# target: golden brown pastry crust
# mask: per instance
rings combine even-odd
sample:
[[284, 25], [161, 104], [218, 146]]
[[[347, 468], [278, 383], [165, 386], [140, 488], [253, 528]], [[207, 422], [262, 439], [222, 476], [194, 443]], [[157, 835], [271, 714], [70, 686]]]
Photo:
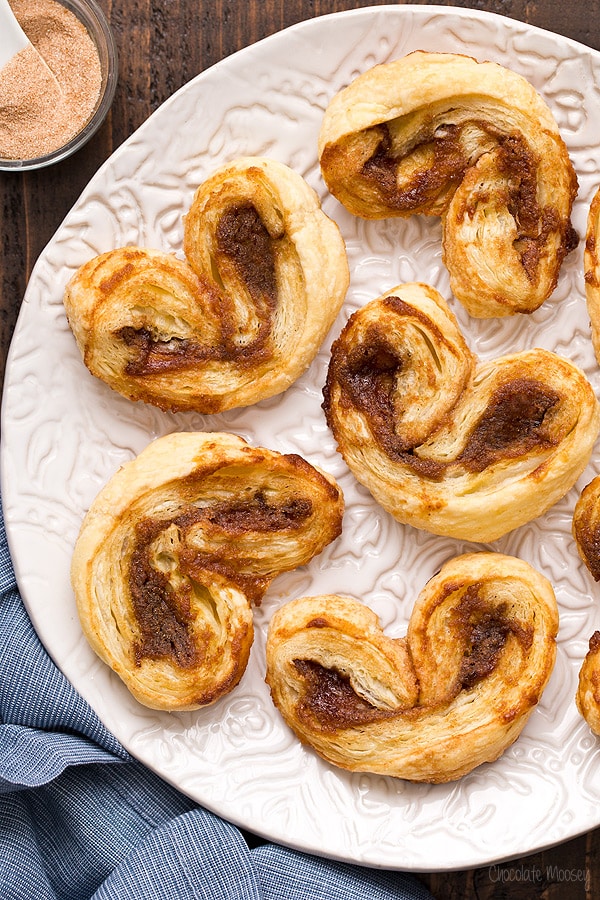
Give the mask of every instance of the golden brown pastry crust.
[[145, 401], [166, 410], [193, 410], [207, 414], [249, 405], [286, 390], [311, 364], [343, 302], [350, 279], [344, 243], [337, 225], [323, 213], [317, 195], [300, 176], [279, 162], [247, 156], [221, 167], [197, 190], [184, 224], [185, 262], [166, 252], [136, 247], [119, 248], [88, 261], [74, 275], [66, 288], [64, 303], [68, 319], [87, 368], [128, 399]]
[[590, 320], [592, 342], [596, 359], [600, 364], [600, 188], [598, 188], [593, 198], [588, 212], [584, 256], [585, 288], [587, 308]]
[[544, 513], [571, 488], [588, 463], [600, 425], [600, 408], [593, 390], [583, 373], [570, 361], [541, 348], [512, 354], [485, 363], [477, 361], [465, 344], [456, 319], [439, 293], [427, 285], [413, 283], [399, 286], [354, 313], [333, 346], [324, 395], [324, 410], [340, 451], [356, 479], [368, 488], [376, 500], [399, 521], [436, 534], [480, 542], [492, 541]]
[[595, 734], [600, 735], [600, 631], [596, 631], [589, 640], [589, 648], [580, 670], [576, 698], [576, 703], [578, 710]]
[[449, 272], [453, 294], [473, 316], [486, 317], [533, 312], [553, 293], [564, 256], [578, 243], [570, 218], [577, 187], [576, 175], [551, 111], [526, 79], [500, 65], [457, 54], [418, 51], [392, 62], [378, 65], [360, 75], [331, 100], [324, 117], [319, 138], [319, 158], [324, 179], [331, 193], [353, 214], [367, 218], [404, 217], [417, 213], [442, 217], [444, 260]]
[[575, 505], [572, 522], [572, 531], [579, 554], [595, 581], [600, 581], [600, 476], [596, 476], [581, 492]]
[[267, 641], [267, 680], [275, 704], [296, 736], [328, 761], [344, 769], [379, 773], [409, 780], [435, 783], [456, 780], [482, 763], [496, 760], [518, 736], [541, 696], [555, 663], [558, 614], [554, 592], [548, 580], [525, 562], [500, 553], [465, 554], [446, 563], [421, 591], [411, 616], [406, 639], [385, 636], [374, 613], [356, 599], [334, 595], [303, 598], [289, 602], [272, 616]]
[[192, 709], [214, 702], [238, 683], [246, 668], [253, 637], [252, 603], [258, 603], [276, 575], [305, 564], [341, 533], [343, 495], [332, 478], [295, 454], [284, 455], [262, 448], [254, 448], [235, 435], [220, 433], [174, 433], [153, 442], [137, 457], [121, 468], [99, 493], [85, 517], [73, 554], [71, 578], [83, 631], [95, 652], [117, 673], [138, 701], [154, 709]]

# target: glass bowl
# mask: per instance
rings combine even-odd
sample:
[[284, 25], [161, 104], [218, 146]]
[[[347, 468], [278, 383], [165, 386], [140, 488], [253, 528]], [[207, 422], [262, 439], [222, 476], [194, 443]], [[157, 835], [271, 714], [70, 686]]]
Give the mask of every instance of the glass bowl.
[[103, 11], [94, 0], [55, 0], [72, 12], [85, 26], [96, 45], [99, 56], [101, 69], [101, 87], [96, 104], [89, 119], [82, 129], [65, 144], [48, 154], [32, 159], [8, 159], [0, 156], [0, 171], [22, 171], [42, 168], [63, 160], [77, 151], [94, 135], [105, 119], [114, 98], [118, 77], [118, 60], [117, 49], [113, 33]]

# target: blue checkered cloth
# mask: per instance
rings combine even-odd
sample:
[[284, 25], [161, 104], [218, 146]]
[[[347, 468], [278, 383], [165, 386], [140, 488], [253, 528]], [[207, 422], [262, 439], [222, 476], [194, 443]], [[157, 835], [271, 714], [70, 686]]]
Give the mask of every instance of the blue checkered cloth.
[[0, 897], [4, 900], [207, 900], [409, 900], [432, 900], [429, 892], [414, 876], [339, 863], [250, 839], [232, 825], [200, 807], [131, 758], [51, 661], [36, 636], [18, 593], [0, 509]]

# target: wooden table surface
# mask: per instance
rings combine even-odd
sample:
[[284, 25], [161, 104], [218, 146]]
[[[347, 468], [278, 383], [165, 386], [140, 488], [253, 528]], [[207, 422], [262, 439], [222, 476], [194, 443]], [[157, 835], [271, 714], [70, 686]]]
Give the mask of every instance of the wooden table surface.
[[[4, 372], [6, 356], [25, 288], [34, 263], [97, 168], [157, 107], [190, 78], [237, 50], [304, 19], [367, 5], [348, 0], [120, 0], [99, 0], [112, 22], [120, 54], [119, 85], [108, 121], [87, 146], [70, 159], [51, 168], [26, 174], [0, 173], [0, 200], [2, 211], [2, 237], [0, 245], [0, 372]], [[600, 898], [600, 829], [553, 848], [496, 866], [485, 866], [475, 870], [419, 875], [437, 900], [483, 900], [487, 898], [538, 898], [560, 900]], [[499, 13], [570, 37], [600, 50], [600, 0], [539, 0], [479, 0], [446, 4], [438, 0], [437, 5], [468, 7]], [[431, 860], [432, 870], [436, 868], [436, 859]]]

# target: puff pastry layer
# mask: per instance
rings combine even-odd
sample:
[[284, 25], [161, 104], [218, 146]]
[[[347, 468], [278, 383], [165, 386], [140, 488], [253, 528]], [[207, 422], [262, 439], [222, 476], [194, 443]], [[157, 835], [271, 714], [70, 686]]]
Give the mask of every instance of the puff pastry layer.
[[319, 156], [323, 177], [330, 191], [351, 213], [368, 219], [419, 214], [442, 216], [444, 261], [449, 271], [453, 293], [473, 316], [486, 317], [533, 312], [554, 290], [564, 256], [579, 242], [569, 218], [577, 188], [577, 178], [554, 118], [542, 98], [523, 77], [495, 63], [481, 62], [460, 54], [417, 52], [366, 71], [333, 97], [325, 113], [319, 138]]
[[588, 651], [580, 670], [576, 698], [576, 703], [578, 710], [595, 734], [600, 735], [600, 631], [596, 631], [590, 639]]
[[600, 187], [594, 195], [588, 212], [584, 256], [585, 288], [587, 308], [590, 320], [592, 342], [596, 359], [600, 364]]
[[599, 406], [590, 383], [572, 362], [540, 348], [480, 363], [467, 347], [453, 313], [438, 292], [428, 285], [409, 283], [392, 290], [353, 313], [333, 347], [322, 404], [341, 453], [357, 480], [366, 486], [377, 501], [399, 521], [436, 534], [483, 542], [492, 541], [542, 514], [571, 488], [588, 463], [600, 425]]
[[591, 482], [584, 487], [575, 505], [572, 523], [572, 531], [579, 554], [595, 581], [600, 581], [600, 476], [596, 476]]
[[385, 636], [374, 613], [356, 599], [335, 595], [302, 598], [288, 603], [273, 615], [267, 639], [267, 679], [274, 703], [296, 736], [332, 764], [348, 770], [379, 773], [409, 780], [435, 783], [456, 780], [482, 763], [495, 760], [517, 738], [541, 696], [554, 665], [558, 614], [553, 588], [545, 578], [525, 562], [499, 553], [466, 554], [448, 562], [424, 587], [415, 603], [405, 639]]
[[130, 399], [145, 401], [166, 410], [195, 410], [205, 414], [248, 405], [286, 390], [311, 363], [340, 308], [348, 286], [349, 274], [344, 242], [336, 224], [323, 213], [317, 195], [297, 173], [272, 159], [242, 158], [220, 168], [198, 188], [184, 223], [185, 262], [166, 252], [138, 247], [119, 248], [91, 259], [74, 274], [63, 297], [68, 320], [88, 370]]
[[276, 574], [304, 565], [340, 534], [344, 498], [333, 479], [298, 456], [252, 447], [235, 435], [220, 433], [175, 433], [154, 441], [137, 457], [121, 468], [100, 492], [85, 516], [73, 555], [71, 577], [83, 631], [95, 652], [117, 673], [138, 701], [152, 708], [172, 710], [193, 709], [213, 702], [237, 685], [246, 668], [253, 637], [252, 603], [258, 603]]

